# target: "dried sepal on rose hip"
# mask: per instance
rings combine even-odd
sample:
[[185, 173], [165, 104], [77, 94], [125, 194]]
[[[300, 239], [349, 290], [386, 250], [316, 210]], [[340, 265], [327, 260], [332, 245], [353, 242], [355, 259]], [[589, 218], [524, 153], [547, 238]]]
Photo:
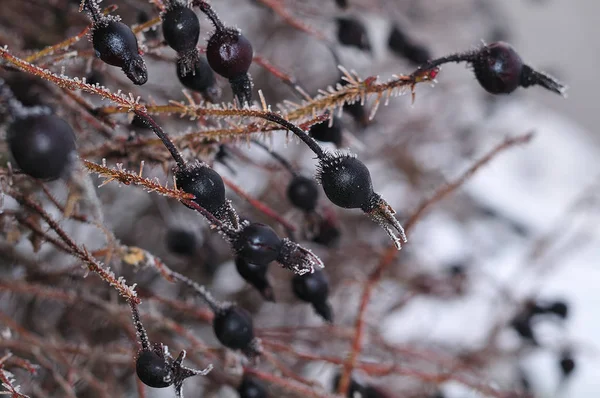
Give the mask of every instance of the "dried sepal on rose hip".
[[369, 170], [362, 162], [352, 155], [338, 152], [334, 153], [327, 153], [319, 159], [317, 178], [330, 201], [338, 206], [351, 209], [358, 208], [365, 212], [369, 217], [383, 228], [392, 240], [397, 248], [401, 250], [402, 242], [406, 243], [407, 239], [403, 228], [394, 216], [395, 212], [387, 202], [378, 194], [374, 192]]
[[446, 63], [455, 62], [466, 62], [472, 65], [474, 74], [482, 87], [487, 91], [493, 94], [510, 94], [519, 87], [527, 87], [538, 85], [563, 96], [566, 91], [566, 86], [547, 74], [537, 71], [524, 63], [520, 56], [512, 46], [505, 42], [494, 42], [483, 46], [478, 50], [454, 54], [429, 61], [421, 66], [419, 70], [429, 70]]
[[133, 322], [141, 348], [136, 358], [136, 373], [139, 379], [146, 385], [153, 388], [165, 388], [172, 385], [175, 389], [177, 397], [183, 397], [182, 386], [185, 379], [197, 375], [207, 375], [212, 369], [212, 364], [203, 370], [197, 370], [183, 366], [182, 363], [186, 355], [186, 350], [180, 352], [179, 356], [175, 359], [171, 356], [167, 346], [161, 343], [151, 344], [144, 326], [141, 320], [138, 309], [136, 304], [130, 301]]
[[136, 37], [130, 27], [120, 21], [119, 17], [111, 16], [103, 16], [96, 0], [85, 0], [86, 10], [90, 13], [93, 23], [91, 34], [94, 49], [97, 57], [107, 64], [121, 68], [127, 77], [136, 85], [142, 85], [146, 83], [148, 78], [147, 68], [143, 59], [140, 54]]
[[244, 221], [238, 231], [230, 232], [230, 236], [228, 236], [235, 254], [237, 256], [248, 262], [259, 265], [265, 265], [273, 261], [277, 261], [285, 268], [289, 269], [298, 274], [302, 274], [314, 272], [315, 267], [323, 268], [323, 264], [320, 259], [309, 250], [299, 245], [287, 238], [281, 239], [272, 228], [267, 225], [259, 223], [252, 223]]

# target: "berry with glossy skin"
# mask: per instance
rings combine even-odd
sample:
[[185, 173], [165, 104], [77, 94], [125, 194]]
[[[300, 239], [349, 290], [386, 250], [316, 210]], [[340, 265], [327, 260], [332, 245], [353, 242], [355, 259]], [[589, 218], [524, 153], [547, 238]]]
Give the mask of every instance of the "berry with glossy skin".
[[318, 195], [319, 193], [317, 184], [312, 179], [302, 176], [297, 175], [292, 180], [288, 186], [287, 193], [288, 198], [293, 205], [298, 208], [307, 212], [311, 212], [316, 208], [318, 200]]
[[292, 279], [292, 288], [295, 296], [301, 300], [312, 304], [315, 311], [327, 321], [332, 323], [333, 319], [333, 315], [332, 310], [327, 301], [329, 292], [329, 282], [325, 272], [316, 269], [315, 272], [302, 275], [295, 275]]
[[346, 155], [339, 156], [330, 156], [320, 160], [318, 177], [326, 195], [332, 203], [344, 208], [365, 208], [369, 203], [374, 194], [369, 170], [361, 161], [354, 157]]
[[256, 288], [266, 300], [275, 302], [273, 290], [266, 276], [268, 268], [267, 264], [257, 264], [251, 263], [245, 260], [240, 256], [236, 256], [235, 261], [235, 265], [238, 272], [242, 278]]
[[497, 42], [486, 46], [481, 50], [476, 58], [472, 63], [474, 72], [477, 79], [481, 86], [487, 91], [494, 94], [507, 94], [512, 92], [521, 84], [521, 76], [524, 64], [521, 58], [514, 48], [507, 43], [501, 42]]
[[177, 5], [167, 10], [162, 17], [162, 27], [165, 40], [169, 46], [179, 53], [188, 53], [195, 50], [199, 39], [200, 29], [199, 19], [192, 9], [181, 5]]
[[251, 263], [260, 265], [269, 263], [277, 259], [283, 246], [283, 242], [278, 236], [272, 228], [267, 225], [259, 223], [251, 223], [243, 228], [234, 239], [232, 243], [234, 251], [238, 256]]
[[49, 181], [58, 179], [66, 173], [76, 156], [75, 135], [70, 125], [60, 117], [53, 115], [39, 115], [16, 119], [9, 127], [7, 133], [7, 139], [12, 156], [19, 168], [26, 174], [32, 177]]
[[246, 374], [245, 374], [237, 390], [240, 398], [268, 398], [267, 390], [265, 386], [262, 382], [255, 378]]
[[245, 36], [235, 29], [230, 28], [226, 28], [221, 30], [217, 30], [210, 38], [207, 44], [206, 50], [206, 54], [209, 65], [215, 72], [224, 77], [231, 80], [247, 74], [253, 59], [253, 49], [251, 44]]
[[400, 28], [398, 25], [394, 25], [388, 39], [388, 48], [394, 53], [406, 59], [412, 63], [418, 65], [427, 62], [430, 58], [430, 52], [423, 46], [413, 43]]
[[356, 19], [343, 17], [341, 18], [337, 18], [337, 37], [340, 43], [344, 45], [356, 47], [365, 51], [371, 51], [371, 47], [367, 31], [362, 22]]
[[245, 310], [236, 306], [230, 306], [230, 307], [217, 311], [213, 320], [213, 330], [218, 340], [225, 346], [231, 349], [238, 350], [242, 350], [247, 349], [254, 338], [252, 318], [249, 313]]
[[139, 379], [145, 384], [154, 388], [164, 388], [171, 385], [173, 376], [169, 365], [159, 355], [152, 351], [146, 350], [142, 350], [136, 361], [136, 372]]
[[340, 147], [342, 143], [342, 124], [338, 117], [334, 117], [333, 124], [329, 126], [329, 120], [316, 124], [311, 127], [309, 131], [309, 135], [317, 141], [334, 143], [336, 147]]
[[131, 81], [137, 85], [142, 85], [147, 82], [148, 77], [146, 66], [143, 59], [139, 53], [138, 44], [135, 35], [127, 25], [121, 22], [112, 20], [98, 22], [92, 31], [92, 36], [93, 46], [97, 57], [109, 65], [120, 67]]
[[183, 68], [177, 68], [177, 76], [182, 85], [191, 90], [202, 93], [206, 92], [215, 86], [216, 82], [213, 70], [210, 67], [204, 57], [199, 57], [193, 69], [188, 71], [183, 70]]
[[193, 256], [196, 252], [196, 248], [197, 244], [196, 237], [194, 233], [188, 230], [177, 228], [171, 228], [167, 231], [166, 238], [166, 244], [168, 249], [173, 253], [184, 256]]
[[178, 188], [188, 193], [195, 195], [193, 201], [214, 215], [218, 217], [226, 204], [225, 189], [224, 183], [220, 175], [211, 168], [204, 164], [198, 163], [192, 165], [188, 165], [183, 168], [179, 168], [175, 174], [176, 182]]

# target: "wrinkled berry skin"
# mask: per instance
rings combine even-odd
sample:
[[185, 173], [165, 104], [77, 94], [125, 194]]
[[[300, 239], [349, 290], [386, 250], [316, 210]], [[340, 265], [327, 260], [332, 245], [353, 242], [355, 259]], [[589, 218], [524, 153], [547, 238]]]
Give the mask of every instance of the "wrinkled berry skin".
[[240, 398], [267, 398], [267, 392], [266, 388], [262, 382], [253, 377], [246, 375], [245, 374], [237, 390]]
[[238, 234], [233, 242], [233, 247], [237, 255], [249, 262], [258, 265], [267, 264], [277, 259], [281, 250], [283, 243], [272, 228], [264, 224], [258, 223], [252, 223], [247, 226]]
[[520, 85], [523, 66], [523, 61], [514, 48], [507, 43], [503, 42], [496, 42], [483, 47], [472, 63], [475, 75], [481, 86], [487, 91], [493, 94], [508, 94], [512, 92]]
[[7, 139], [12, 156], [17, 165], [25, 174], [38, 179], [50, 181], [58, 179], [67, 172], [76, 155], [75, 135], [70, 125], [60, 117], [53, 115], [40, 115], [17, 119], [9, 126], [7, 133]]
[[136, 372], [139, 379], [148, 386], [155, 388], [164, 388], [171, 385], [171, 373], [168, 368], [163, 359], [153, 351], [142, 351], [139, 355], [136, 361]]
[[216, 83], [214, 73], [204, 58], [200, 57], [196, 63], [193, 70], [189, 71], [185, 74], [183, 68], [177, 68], [177, 76], [182, 85], [191, 90], [202, 93], [213, 87]]
[[320, 171], [318, 176], [326, 195], [332, 203], [344, 208], [362, 208], [368, 205], [370, 200], [374, 194], [369, 170], [361, 161], [356, 158], [349, 156], [331, 156], [322, 160], [320, 166]]
[[184, 6], [175, 6], [167, 11], [162, 18], [162, 29], [165, 40], [169, 46], [179, 53], [186, 53], [194, 50], [198, 42], [200, 33], [200, 24], [197, 16], [192, 9]]
[[220, 175], [210, 167], [203, 165], [192, 165], [177, 171], [175, 175], [178, 188], [188, 193], [195, 195], [193, 201], [214, 215], [218, 215], [224, 205], [226, 200], [224, 183]]
[[235, 29], [228, 28], [221, 31], [215, 32], [210, 38], [207, 44], [206, 53], [207, 59], [210, 66], [216, 73], [228, 79], [234, 79], [244, 75], [248, 72], [253, 58], [253, 49], [251, 44], [245, 36]]
[[135, 35], [127, 25], [121, 22], [111, 20], [95, 27], [92, 32], [92, 36], [93, 46], [96, 52], [96, 56], [109, 65], [120, 67], [131, 81], [137, 85], [142, 85], [146, 83], [148, 78], [146, 66], [142, 58], [139, 53], [138, 44]]
[[303, 176], [295, 176], [287, 187], [287, 194], [288, 198], [293, 205], [298, 208], [307, 212], [311, 212], [316, 208], [318, 200], [318, 193], [319, 193], [317, 184], [311, 179]]
[[232, 306], [223, 310], [216, 312], [213, 321], [213, 330], [218, 340], [225, 346], [231, 349], [238, 350], [243, 350], [248, 348], [254, 337], [252, 319], [249, 313], [245, 310], [236, 306]]

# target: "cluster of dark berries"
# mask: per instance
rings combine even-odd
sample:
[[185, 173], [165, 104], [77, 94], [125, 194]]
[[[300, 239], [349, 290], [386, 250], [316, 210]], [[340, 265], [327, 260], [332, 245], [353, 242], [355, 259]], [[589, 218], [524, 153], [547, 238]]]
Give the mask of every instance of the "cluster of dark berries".
[[568, 316], [568, 304], [561, 300], [554, 301], [545, 303], [532, 301], [527, 302], [522, 310], [512, 319], [511, 324], [512, 328], [525, 340], [537, 345], [537, 341], [533, 329], [533, 323], [539, 316], [555, 316], [562, 320], [566, 320]]

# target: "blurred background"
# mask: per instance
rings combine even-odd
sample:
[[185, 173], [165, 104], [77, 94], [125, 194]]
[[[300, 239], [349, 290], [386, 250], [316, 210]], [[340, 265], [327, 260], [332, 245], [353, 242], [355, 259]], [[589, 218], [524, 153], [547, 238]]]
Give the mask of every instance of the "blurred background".
[[[588, 398], [600, 396], [599, 260], [600, 256], [600, 137], [595, 130], [600, 119], [596, 97], [600, 84], [595, 74], [600, 55], [596, 41], [600, 3], [593, 0], [350, 0], [348, 9], [339, 9], [333, 0], [277, 1], [295, 19], [307, 25], [308, 33], [291, 27], [262, 1], [223, 0], [211, 2], [226, 24], [239, 27], [252, 42], [255, 52], [290, 74], [311, 94], [339, 81], [338, 63], [365, 77], [378, 75], [381, 80], [416, 69], [415, 62], [390, 50], [387, 39], [394, 24], [434, 57], [475, 48], [482, 43], [503, 40], [512, 43], [526, 63], [556, 76], [570, 87], [567, 100], [538, 87], [520, 89], [509, 96], [493, 96], [483, 90], [465, 65], [444, 65], [434, 86], [419, 85], [414, 105], [407, 94], [390, 100], [368, 124], [343, 113], [341, 148], [357, 153], [371, 171], [374, 187], [397, 211], [402, 222], [420, 202], [457, 177], [504, 138], [534, 131], [533, 142], [498, 156], [455, 193], [432, 208], [409, 235], [410, 241], [376, 289], [367, 313], [364, 359], [377, 362], [396, 361], [410, 372], [444, 372], [449, 364], [487, 386], [509, 392], [501, 397]], [[363, 284], [389, 242], [384, 232], [360, 212], [332, 207], [321, 191], [318, 212], [334, 214], [340, 229], [339, 243], [327, 246], [306, 238], [302, 241], [324, 260], [331, 283], [330, 301], [336, 317], [333, 329], [290, 292], [290, 273], [272, 264], [269, 274], [278, 303], [266, 302], [238, 276], [228, 245], [185, 207], [138, 189], [110, 184], [98, 190], [107, 225], [123, 244], [145, 248], [177, 270], [206, 285], [221, 300], [235, 300], [251, 312], [259, 333], [316, 355], [345, 357], [349, 348], [347, 338], [332, 338], [331, 330], [343, 335], [354, 325]], [[131, 348], [121, 329], [108, 321], [105, 313], [84, 305], [64, 306], [3, 292], [1, 308], [32, 332], [103, 349], [110, 344], [128, 353]], [[216, 143], [186, 149], [186, 156], [206, 159], [219, 172], [302, 229], [311, 218], [289, 205], [284, 192], [289, 178], [263, 149], [223, 139], [231, 151], [226, 165], [218, 160]], [[17, 52], [33, 51], [80, 32], [89, 20], [76, 12], [77, 1], [4, 0], [0, 20], [0, 42]], [[120, 71], [94, 59], [87, 41], [77, 44], [81, 59], [66, 58], [52, 67], [73, 76], [99, 76], [107, 86], [160, 102], [185, 99], [175, 73], [174, 52], [161, 47], [159, 40], [147, 32], [149, 80], [143, 87], [133, 87]], [[403, 375], [375, 377], [356, 371], [356, 381], [388, 389], [390, 397], [463, 398], [490, 396], [440, 376], [433, 382]], [[103, 139], [55, 90], [37, 87], [33, 96], [52, 105], [77, 128], [80, 151], [93, 154]], [[20, 257], [3, 254], [2, 277], [10, 280], [29, 277], [22, 257], [57, 266], [67, 262], [50, 250], [33, 253], [30, 242], [22, 238], [17, 247]], [[188, 396], [237, 397], [225, 358], [210, 377], [185, 381]], [[78, 356], [73, 362], [105, 381], [121, 396], [136, 396], [131, 366], [101, 367]], [[267, 141], [305, 176], [315, 175], [314, 154], [277, 132]], [[306, 361], [281, 356], [289, 369], [329, 390], [340, 368], [324, 361]], [[161, 296], [189, 299], [188, 291], [165, 283], [152, 272], [135, 273], [121, 263], [112, 265], [130, 281]], [[262, 89], [269, 104], [300, 99], [292, 89], [255, 64], [250, 69], [256, 89]], [[370, 51], [340, 44], [336, 34], [338, 16], [359, 20], [367, 29]], [[103, 299], [118, 302], [99, 281], [74, 273], [62, 278], [37, 281], [70, 291], [74, 286], [85, 286]], [[125, 23], [138, 23], [141, 9], [151, 18], [158, 13], [148, 1], [114, 0]], [[181, 256], [169, 249], [166, 236], [176, 227], [192, 233], [196, 243], [194, 254]], [[209, 326], [178, 313], [175, 319], [212, 347], [218, 346]], [[269, 223], [283, 236], [284, 230], [229, 190], [228, 195], [242, 216]], [[114, 116], [118, 137], [148, 137], [152, 133], [135, 128], [129, 115]], [[203, 126], [161, 114], [158, 122], [175, 136]], [[100, 239], [89, 225], [69, 225], [69, 231], [91, 247]], [[36, 378], [17, 372], [24, 387], [44, 379], [52, 396], [62, 396], [48, 371]], [[165, 182], [173, 178], [163, 167], [149, 159], [143, 172]], [[563, 304], [567, 310], [526, 318], [533, 305], [548, 306]], [[181, 337], [153, 324], [151, 335], [181, 346]], [[94, 386], [78, 378], [77, 396], [96, 397]], [[213, 28], [201, 16], [201, 47]], [[218, 79], [224, 102], [233, 97], [226, 80]], [[168, 308], [156, 302], [143, 310], [172, 315]], [[173, 397], [172, 390], [147, 390], [147, 397]], [[130, 166], [135, 170], [146, 153], [135, 152]], [[53, 185], [58, 197], [65, 198], [65, 186]], [[109, 153], [109, 165], [124, 158]], [[5, 254], [12, 248], [3, 234]], [[329, 151], [337, 148], [333, 143], [322, 143]], [[285, 396], [276, 388], [271, 388], [273, 396]], [[11, 79], [15, 76], [3, 70], [1, 77]], [[106, 104], [89, 96], [94, 105]]]

